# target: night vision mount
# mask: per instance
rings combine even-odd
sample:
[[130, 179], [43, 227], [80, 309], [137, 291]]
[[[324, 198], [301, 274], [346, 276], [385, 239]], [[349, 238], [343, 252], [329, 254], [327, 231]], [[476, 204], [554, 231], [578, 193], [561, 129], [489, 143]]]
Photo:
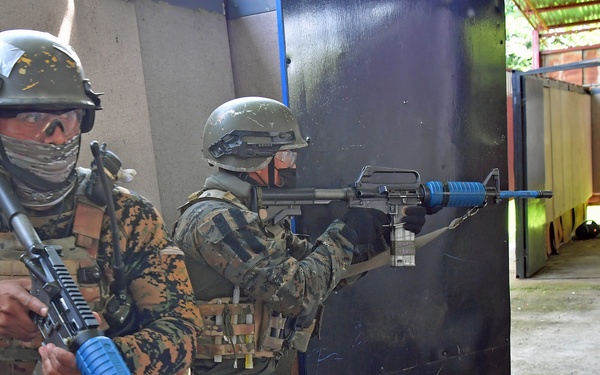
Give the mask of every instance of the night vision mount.
[[[284, 145], [292, 144], [296, 141], [294, 131], [269, 132], [265, 131], [254, 131], [234, 130], [222, 136], [220, 140], [210, 145], [209, 150], [210, 154], [217, 159], [225, 155], [235, 155], [241, 158], [268, 157], [273, 155]], [[247, 137], [253, 141], [246, 141]]]

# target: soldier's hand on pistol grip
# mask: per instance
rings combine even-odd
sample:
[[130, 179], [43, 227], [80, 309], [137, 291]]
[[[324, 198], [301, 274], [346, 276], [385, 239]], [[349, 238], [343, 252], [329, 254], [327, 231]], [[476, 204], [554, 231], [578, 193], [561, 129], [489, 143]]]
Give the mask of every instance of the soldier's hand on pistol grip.
[[33, 321], [29, 313], [32, 312], [41, 316], [46, 316], [48, 309], [40, 300], [29, 293], [31, 286], [31, 278], [22, 278], [20, 279], [7, 279], [0, 282], [0, 313], [0, 335], [28, 342], [39, 336], [39, 329]]
[[361, 208], [353, 207], [349, 209], [341, 220], [357, 234], [356, 244], [361, 245], [369, 244], [379, 238], [383, 232], [383, 226], [390, 224], [390, 217], [385, 213], [376, 209], [368, 208]]
[[433, 215], [439, 212], [443, 207], [444, 206], [439, 205], [438, 206], [428, 207], [427, 208], [427, 215]]
[[428, 208], [421, 206], [405, 206], [402, 210], [402, 216], [400, 220], [401, 223], [404, 223], [404, 229], [414, 233], [414, 234], [418, 234], [421, 230], [426, 221], [425, 216], [428, 212]]

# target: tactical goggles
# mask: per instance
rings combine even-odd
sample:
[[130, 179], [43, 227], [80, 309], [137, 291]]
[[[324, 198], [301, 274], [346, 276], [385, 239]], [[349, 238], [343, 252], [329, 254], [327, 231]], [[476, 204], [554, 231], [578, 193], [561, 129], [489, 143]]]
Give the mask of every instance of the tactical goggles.
[[277, 169], [283, 169], [296, 168], [296, 164], [295, 166], [297, 156], [297, 152], [290, 150], [280, 150], [275, 154], [274, 158], [274, 167]]
[[34, 111], [12, 110], [0, 110], [0, 118], [4, 118], [14, 120], [6, 123], [5, 128], [9, 128], [5, 133], [17, 134], [23, 138], [41, 142], [46, 138], [54, 134], [59, 128], [66, 138], [71, 138], [80, 133], [80, 126], [84, 113], [84, 109], [70, 109], [72, 110], [48, 111]]

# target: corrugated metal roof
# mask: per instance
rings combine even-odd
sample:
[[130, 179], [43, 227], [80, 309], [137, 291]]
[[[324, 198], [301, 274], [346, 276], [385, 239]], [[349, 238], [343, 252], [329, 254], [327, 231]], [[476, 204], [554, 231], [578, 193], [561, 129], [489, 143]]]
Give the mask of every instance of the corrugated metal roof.
[[595, 0], [512, 0], [524, 15], [532, 26], [541, 33], [546, 32], [577, 32], [593, 30], [600, 28], [600, 1]]

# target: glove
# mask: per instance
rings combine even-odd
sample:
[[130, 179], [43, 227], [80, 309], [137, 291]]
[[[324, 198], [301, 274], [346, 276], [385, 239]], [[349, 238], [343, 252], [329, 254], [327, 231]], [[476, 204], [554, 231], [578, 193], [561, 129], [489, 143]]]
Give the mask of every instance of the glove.
[[438, 206], [428, 207], [427, 208], [427, 215], [433, 215], [440, 211], [443, 207], [444, 206], [439, 205]]
[[384, 225], [389, 224], [390, 220], [388, 215], [381, 211], [370, 208], [359, 208], [353, 207], [349, 209], [341, 220], [355, 232], [357, 236], [357, 245], [365, 245], [371, 243], [382, 235]]
[[426, 221], [425, 216], [428, 210], [422, 206], [405, 206], [402, 211], [403, 215], [399, 222], [404, 223], [404, 228], [409, 231], [415, 233], [413, 234], [418, 234], [421, 230]]

